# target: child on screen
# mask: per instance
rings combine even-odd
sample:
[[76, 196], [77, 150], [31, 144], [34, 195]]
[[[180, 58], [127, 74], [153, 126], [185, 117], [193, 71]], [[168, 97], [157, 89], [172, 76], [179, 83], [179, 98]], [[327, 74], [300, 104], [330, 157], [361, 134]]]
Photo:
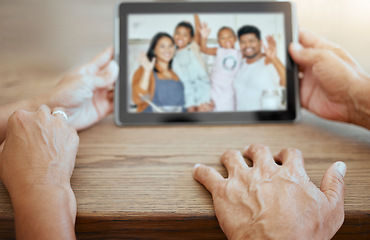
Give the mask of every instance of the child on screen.
[[235, 111], [235, 92], [233, 82], [239, 68], [242, 58], [241, 52], [234, 47], [237, 40], [235, 33], [230, 27], [223, 27], [219, 29], [217, 36], [219, 47], [215, 47], [211, 48], [207, 47], [207, 38], [209, 37], [211, 30], [206, 23], [203, 23], [200, 30], [201, 38], [201, 51], [206, 54], [216, 56], [216, 58], [212, 68], [211, 77], [211, 97], [214, 103], [214, 111]]
[[205, 64], [201, 56], [199, 44], [200, 44], [200, 36], [199, 29], [200, 25], [199, 16], [194, 15], [196, 28], [194, 32], [192, 25], [188, 22], [181, 22], [176, 26], [174, 34], [174, 40], [177, 48], [175, 56], [172, 64], [174, 72], [178, 75], [184, 86], [185, 96], [185, 106], [188, 112], [207, 111], [212, 111], [213, 108], [211, 103], [210, 88], [210, 81], [205, 66]]

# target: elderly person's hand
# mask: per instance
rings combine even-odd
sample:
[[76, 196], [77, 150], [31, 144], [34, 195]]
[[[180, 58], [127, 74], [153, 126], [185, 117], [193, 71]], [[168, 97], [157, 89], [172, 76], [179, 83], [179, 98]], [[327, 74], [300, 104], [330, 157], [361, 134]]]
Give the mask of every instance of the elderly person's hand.
[[0, 177], [9, 192], [15, 214], [15, 218], [17, 239], [52, 239], [56, 236], [65, 239], [74, 239], [74, 226], [76, 214], [76, 200], [70, 184], [70, 180], [74, 167], [79, 141], [76, 130], [69, 126], [63, 115], [59, 114], [52, 115], [50, 109], [44, 105], [36, 112], [28, 112], [21, 110], [16, 111], [9, 119], [6, 139], [0, 147]]
[[334, 163], [326, 172], [322, 181], [321, 189], [319, 189], [311, 182], [304, 169], [303, 158], [300, 151], [295, 149], [284, 149], [274, 158], [267, 147], [260, 145], [253, 145], [245, 150], [244, 155], [253, 161], [253, 167], [248, 167], [240, 152], [230, 150], [225, 152], [221, 158], [222, 163], [226, 166], [228, 173], [228, 178], [224, 179], [214, 168], [196, 164], [194, 171], [194, 178], [206, 187], [213, 197], [215, 212], [221, 228], [229, 239], [330, 239], [342, 225], [344, 218], [344, 177], [346, 170], [345, 164], [341, 162]]
[[89, 127], [98, 122], [113, 111], [113, 87], [118, 75], [118, 65], [113, 59], [113, 49], [110, 47], [93, 59], [88, 63], [72, 72], [65, 75], [55, 87], [45, 95], [47, 100], [45, 102], [50, 108], [59, 107], [63, 107], [68, 116], [68, 120], [72, 127], [76, 128], [78, 130], [82, 130]]
[[370, 129], [370, 102], [369, 98], [370, 90], [370, 77], [348, 53], [335, 44], [323, 39], [312, 33], [306, 30], [301, 30], [299, 37], [300, 44], [291, 44], [289, 50], [293, 59], [299, 66], [303, 74], [301, 82], [300, 96], [302, 105], [306, 108], [319, 116], [329, 119], [334, 120], [353, 123], [366, 127]]

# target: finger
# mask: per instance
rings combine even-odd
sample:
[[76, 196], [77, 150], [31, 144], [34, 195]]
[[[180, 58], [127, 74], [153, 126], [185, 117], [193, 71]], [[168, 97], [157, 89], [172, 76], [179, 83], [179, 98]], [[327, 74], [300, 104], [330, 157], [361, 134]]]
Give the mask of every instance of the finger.
[[303, 159], [301, 151], [297, 150], [299, 149], [291, 148], [287, 148], [282, 150], [274, 157], [275, 160], [283, 165], [292, 165], [303, 166]]
[[107, 112], [106, 115], [112, 113], [114, 109], [114, 93], [113, 91], [109, 91], [107, 94], [107, 98], [108, 102]]
[[98, 73], [96, 77], [93, 77], [93, 82], [95, 87], [102, 88], [104, 88], [113, 84], [117, 80], [118, 76], [119, 68], [117, 63], [115, 63], [117, 62], [113, 60], [105, 67], [107, 68], [103, 69], [100, 73]]
[[37, 113], [42, 115], [39, 116], [43, 116], [43, 119], [47, 119], [50, 118], [51, 112], [50, 108], [46, 105], [41, 105], [38, 110]]
[[109, 92], [108, 90], [107, 97], [109, 101], [113, 101], [114, 99], [114, 90], [110, 90]]
[[308, 30], [302, 29], [301, 29], [299, 33], [299, 41], [304, 47], [309, 48], [324, 49], [329, 50], [333, 50], [339, 47], [339, 46], [325, 39], [320, 37], [314, 33]]
[[325, 194], [329, 201], [333, 206], [334, 207], [338, 205], [343, 206], [344, 204], [344, 194], [345, 188], [344, 177], [346, 173], [347, 168], [345, 164], [342, 162], [336, 162], [330, 166], [324, 175], [321, 185], [321, 191]]
[[245, 149], [244, 156], [252, 160], [253, 164], [253, 166], [259, 167], [268, 171], [272, 171], [276, 169], [278, 167], [275, 162], [271, 153], [268, 147], [263, 145], [255, 144], [254, 144]]
[[206, 187], [207, 190], [212, 194], [214, 193], [217, 188], [217, 187], [224, 179], [214, 168], [210, 167], [201, 164], [197, 164], [194, 166], [193, 175], [194, 179]]
[[303, 48], [301, 44], [295, 43], [291, 43], [289, 47], [289, 52], [294, 61], [303, 68], [313, 65], [314, 63], [318, 61], [323, 53], [323, 50], [310, 48]]
[[37, 110], [40, 111], [44, 112], [50, 114], [51, 114], [51, 112], [50, 108], [46, 105], [40, 105], [39, 109]]
[[304, 160], [301, 151], [297, 149], [293, 148], [286, 148], [281, 151], [274, 157], [275, 161], [282, 164], [282, 166], [289, 168], [291, 173], [296, 173], [301, 176], [303, 176], [301, 175], [308, 176], [307, 175], [304, 168]]
[[156, 59], [154, 56], [152, 60], [151, 59], [151, 64], [154, 66]]
[[83, 71], [84, 70], [89, 74], [95, 74], [102, 70], [103, 69], [110, 63], [113, 58], [113, 47], [109, 47], [106, 49], [101, 53], [97, 56], [93, 58], [90, 62], [83, 67]]
[[53, 108], [52, 112], [52, 116], [59, 120], [64, 122], [68, 122], [68, 116], [64, 109], [60, 107], [55, 107], [57, 108]]
[[221, 161], [222, 163], [226, 168], [228, 172], [228, 177], [234, 177], [236, 174], [237, 176], [237, 171], [241, 169], [249, 168], [240, 152], [241, 151], [231, 150], [227, 150], [221, 157]]
[[275, 42], [274, 38], [270, 35], [269, 34], [266, 38], [267, 42], [269, 46], [275, 46], [276, 45]]

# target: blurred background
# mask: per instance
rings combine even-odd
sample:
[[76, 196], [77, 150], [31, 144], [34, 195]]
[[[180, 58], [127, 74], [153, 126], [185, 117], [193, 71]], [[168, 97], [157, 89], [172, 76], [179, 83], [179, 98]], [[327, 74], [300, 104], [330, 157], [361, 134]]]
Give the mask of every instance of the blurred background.
[[[44, 92], [51, 88], [60, 78], [63, 73], [81, 65], [96, 55], [113, 42], [113, 14], [116, 1], [112, 0], [25, 0], [0, 0], [0, 104], [11, 102], [16, 100], [33, 96]], [[299, 26], [313, 31], [338, 44], [349, 51], [365, 70], [370, 74], [370, 0], [296, 0]], [[24, 92], [25, 85], [34, 91]], [[37, 81], [38, 87], [34, 87]]]

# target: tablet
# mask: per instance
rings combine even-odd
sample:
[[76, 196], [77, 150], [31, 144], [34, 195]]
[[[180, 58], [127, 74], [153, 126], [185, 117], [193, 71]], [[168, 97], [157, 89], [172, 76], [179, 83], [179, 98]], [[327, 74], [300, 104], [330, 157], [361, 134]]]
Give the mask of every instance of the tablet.
[[299, 119], [300, 109], [297, 67], [289, 55], [288, 47], [291, 42], [299, 40], [295, 16], [294, 5], [290, 2], [224, 2], [124, 2], [117, 4], [115, 20], [115, 57], [120, 69], [119, 76], [115, 88], [115, 123], [120, 126], [134, 125], [183, 124], [237, 124], [271, 122], [294, 122]]

